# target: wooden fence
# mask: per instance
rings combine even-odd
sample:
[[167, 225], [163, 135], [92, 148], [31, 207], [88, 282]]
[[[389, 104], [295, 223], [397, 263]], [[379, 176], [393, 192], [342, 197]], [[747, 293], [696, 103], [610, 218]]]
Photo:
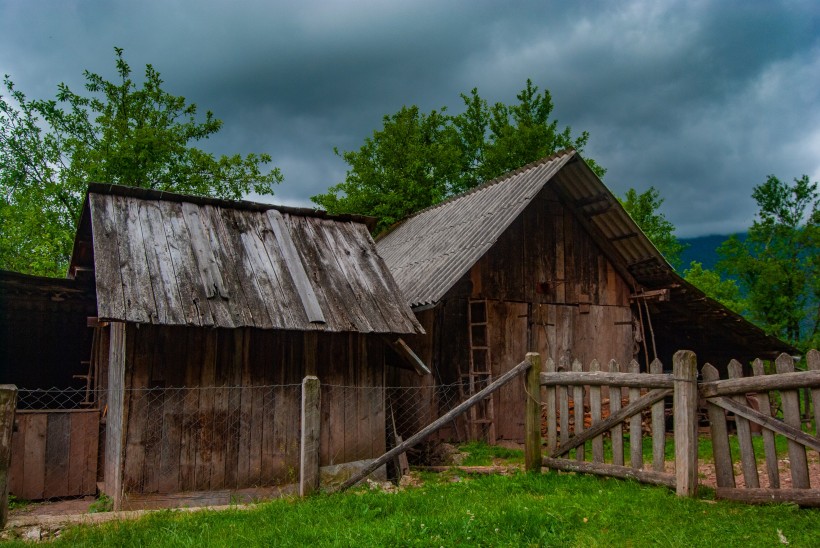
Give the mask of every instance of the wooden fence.
[[[743, 378], [743, 366], [737, 361], [730, 362], [728, 369], [729, 379], [720, 380], [717, 369], [710, 364], [706, 364], [703, 369], [704, 382], [700, 386], [700, 394], [707, 402], [714, 458], [718, 497], [751, 502], [770, 502], [789, 501], [804, 505], [820, 506], [820, 485], [811, 486], [807, 454], [807, 449], [820, 450], [820, 352], [813, 350], [806, 355], [807, 371], [795, 372], [793, 358], [783, 353], [776, 361], [776, 374], [765, 375], [762, 361], [756, 360], [752, 365], [752, 377]], [[799, 404], [801, 388], [810, 388], [814, 412], [814, 437], [803, 430]], [[743, 486], [737, 486], [728, 433], [727, 413], [733, 413], [739, 449]], [[761, 426], [764, 450], [766, 486], [762, 487], [752, 437], [752, 423]], [[788, 441], [789, 477], [781, 481], [776, 443], [776, 435], [785, 437]], [[782, 420], [772, 416], [773, 402], [779, 402], [783, 416]], [[748, 403], [757, 402], [758, 409]]]
[[100, 423], [100, 412], [96, 409], [58, 410], [42, 411], [18, 410], [16, 414], [16, 429], [12, 435], [11, 461], [9, 471], [9, 490], [21, 499], [36, 500], [87, 495], [95, 495], [97, 488], [98, 447]]
[[[734, 360], [728, 365], [729, 379], [718, 380], [718, 370], [708, 363], [703, 366], [704, 382], [697, 384], [697, 363], [695, 354], [684, 350], [675, 354], [672, 374], [664, 374], [662, 364], [657, 360], [650, 364], [650, 373], [639, 373], [638, 364], [633, 361], [624, 372], [614, 360], [603, 368], [594, 360], [586, 372], [579, 361], [559, 368], [549, 359], [539, 380], [544, 392], [530, 390], [530, 397], [543, 395], [542, 405], [545, 428], [546, 455], [541, 462], [547, 468], [627, 478], [675, 488], [679, 495], [691, 496], [697, 491], [699, 397], [707, 403], [717, 479], [717, 496], [750, 502], [790, 501], [813, 506], [820, 505], [820, 486], [810, 487], [806, 448], [820, 450], [820, 353], [813, 350], [806, 355], [809, 371], [795, 372], [793, 359], [784, 353], [776, 361], [776, 374], [763, 375], [763, 363], [758, 360], [752, 365], [753, 377], [742, 378], [742, 365]], [[768, 486], [760, 487], [750, 423], [761, 425], [766, 458]], [[791, 487], [781, 486], [774, 435], [787, 437]], [[815, 435], [804, 432], [800, 416], [799, 389], [810, 389], [814, 410]], [[739, 445], [738, 457], [744, 480], [742, 488], [736, 485], [726, 419], [734, 419]], [[666, 463], [665, 456], [667, 443], [665, 400], [672, 395], [674, 463]], [[643, 460], [643, 414], [651, 416], [652, 463], [647, 467]], [[782, 402], [782, 420], [774, 414], [770, 399]], [[611, 458], [605, 460], [604, 437], [610, 438]], [[629, 439], [629, 460], [625, 459], [625, 433]], [[529, 425], [527, 440], [534, 434], [536, 427]], [[591, 444], [591, 459], [586, 454], [586, 444]], [[759, 410], [746, 401], [759, 402]], [[604, 404], [608, 399], [608, 413], [603, 412]], [[531, 451], [532, 442], [528, 442], [527, 453]]]

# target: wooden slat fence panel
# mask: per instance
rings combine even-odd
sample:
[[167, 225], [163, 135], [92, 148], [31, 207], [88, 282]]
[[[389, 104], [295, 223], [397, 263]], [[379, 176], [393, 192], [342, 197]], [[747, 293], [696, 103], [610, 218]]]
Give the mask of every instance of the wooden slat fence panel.
[[[630, 463], [632, 468], [639, 469], [643, 468], [642, 427], [641, 418], [641, 414], [636, 414], [631, 417], [629, 424], [630, 458]], [[636, 402], [640, 397], [640, 388], [630, 388], [629, 393], [629, 400], [630, 404]], [[628, 372], [634, 374], [640, 373], [640, 365], [633, 359], [628, 368]]]
[[[792, 483], [792, 488], [809, 488], [809, 482], [807, 460], [805, 447], [790, 439], [788, 445], [788, 450]], [[783, 390], [781, 393], [784, 421], [787, 425], [800, 429], [801, 425], [799, 398], [799, 390]], [[794, 372], [794, 360], [786, 354], [781, 354], [775, 361], [777, 373], [789, 373]]]
[[17, 431], [13, 432], [9, 492], [22, 499], [33, 500], [90, 495], [96, 494], [97, 465], [99, 430], [99, 409], [55, 411], [18, 411], [16, 415]]
[[[708, 403], [717, 478], [717, 497], [754, 503], [779, 502], [791, 501], [804, 506], [820, 506], [820, 486], [811, 486], [806, 449], [820, 450], [820, 435], [805, 432], [802, 427], [799, 400], [802, 389], [811, 389], [812, 393], [820, 388], [820, 377], [816, 377], [818, 353], [813, 349], [806, 357], [809, 371], [796, 372], [793, 357], [782, 353], [775, 361], [776, 373], [765, 375], [763, 362], [756, 360], [751, 364], [752, 377], [743, 378], [741, 364], [733, 360], [728, 367], [729, 379], [719, 380], [717, 370], [709, 364], [703, 368], [704, 382], [701, 386], [701, 395]], [[729, 452], [725, 411], [733, 414], [738, 436], [740, 467], [743, 474], [743, 485], [737, 488], [732, 457]], [[768, 487], [761, 487], [750, 427], [751, 423], [761, 425]], [[791, 483], [784, 486], [780, 474], [776, 442], [777, 434], [788, 439], [788, 461]], [[772, 398], [778, 398], [769, 393], [779, 391], [783, 419], [773, 416]]]
[[[614, 359], [603, 369], [597, 360], [591, 361], [588, 371], [583, 371], [580, 362], [575, 360], [571, 371], [547, 371], [541, 374], [541, 385], [557, 393], [558, 416], [549, 412], [556, 404], [550, 403], [544, 417], [553, 424], [546, 424], [546, 431], [561, 429], [557, 445], [548, 444], [547, 456], [542, 463], [550, 468], [638, 479], [644, 482], [675, 487], [675, 476], [664, 471], [664, 439], [656, 443], [659, 450], [652, 470], [642, 470], [643, 464], [641, 441], [643, 425], [641, 419], [642, 412], [654, 407], [659, 418], [661, 435], [665, 436], [663, 402], [666, 397], [672, 394], [673, 375], [662, 374], [662, 365], [659, 361], [653, 368], [661, 373], [640, 373], [637, 361], [630, 364], [628, 372], [621, 373], [621, 367]], [[630, 422], [631, 445], [636, 448], [630, 462], [638, 465], [624, 466], [623, 424], [626, 420]], [[611, 463], [605, 462], [603, 440], [607, 437], [611, 439], [613, 451]], [[622, 406], [622, 387], [630, 387], [629, 405]], [[585, 455], [583, 448], [587, 441], [592, 441], [592, 455]], [[604, 388], [609, 397], [607, 401], [602, 398]], [[572, 394], [570, 407], [568, 394]], [[570, 415], [574, 424], [570, 428]], [[569, 457], [574, 450], [574, 458]]]
[[[651, 431], [653, 446], [653, 470], [657, 472], [664, 472], [665, 464], [665, 420], [664, 403], [662, 400], [653, 405], [651, 413], [652, 417], [652, 433]], [[650, 365], [650, 373], [655, 374], [663, 374], [663, 364], [656, 358]]]
[[[767, 476], [769, 481], [769, 487], [775, 489], [780, 488], [780, 482], [775, 438], [772, 430], [764, 428], [762, 433], [766, 463]], [[761, 412], [768, 416], [772, 416], [772, 412], [768, 393], [763, 393], [758, 398], [758, 404]], [[763, 362], [757, 358], [752, 364], [753, 376], [760, 377], [765, 374]], [[731, 487], [735, 487], [733, 481]]]

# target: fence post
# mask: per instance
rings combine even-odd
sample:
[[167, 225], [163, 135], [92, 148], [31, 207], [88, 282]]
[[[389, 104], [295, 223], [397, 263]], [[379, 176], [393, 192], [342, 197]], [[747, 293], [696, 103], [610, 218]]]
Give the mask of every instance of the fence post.
[[8, 486], [12, 439], [13, 426], [16, 407], [17, 387], [13, 385], [0, 385], [0, 530], [6, 525], [8, 514]]
[[675, 452], [676, 492], [678, 496], [696, 496], [698, 480], [697, 475], [698, 456], [697, 415], [698, 392], [697, 387], [697, 359], [693, 351], [682, 350], [675, 353], [673, 359], [674, 389], [674, 430]]
[[539, 353], [531, 352], [526, 354], [526, 360], [530, 365], [526, 375], [526, 388], [525, 433], [525, 470], [530, 471], [540, 472], [542, 463], [541, 411], [540, 383], [541, 365], [541, 358]]
[[320, 428], [320, 383], [318, 378], [314, 376], [306, 376], [302, 383], [300, 458], [300, 475], [299, 492], [300, 496], [306, 496], [317, 490], [319, 486], [319, 450]]

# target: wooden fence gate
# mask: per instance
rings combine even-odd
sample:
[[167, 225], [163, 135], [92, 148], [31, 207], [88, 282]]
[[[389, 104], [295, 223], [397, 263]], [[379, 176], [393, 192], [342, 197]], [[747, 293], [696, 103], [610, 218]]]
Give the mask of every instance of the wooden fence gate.
[[[807, 456], [807, 449], [820, 450], [820, 352], [813, 350], [806, 355], [808, 371], [796, 373], [792, 357], [784, 354], [776, 359], [776, 374], [765, 375], [763, 363], [757, 359], [752, 365], [753, 377], [743, 378], [742, 364], [733, 360], [728, 367], [729, 379], [719, 380], [717, 368], [707, 363], [703, 369], [704, 382], [700, 387], [700, 393], [707, 403], [714, 457], [718, 497], [749, 502], [795, 502], [802, 505], [820, 506], [820, 486], [811, 489]], [[811, 396], [814, 411], [815, 437], [802, 430], [798, 388], [812, 387]], [[739, 448], [743, 486], [737, 486], [728, 435], [727, 412], [733, 413]], [[761, 425], [765, 459], [766, 486], [762, 488], [752, 438], [752, 424]], [[788, 441], [789, 478], [781, 482], [775, 434], [784, 436]], [[780, 404], [783, 420], [772, 417], [772, 401]], [[757, 401], [759, 410], [748, 404]]]
[[[751, 502], [793, 502], [807, 506], [820, 506], [820, 485], [811, 486], [806, 449], [820, 451], [820, 352], [812, 350], [805, 355], [809, 371], [795, 372], [793, 358], [783, 353], [776, 361], [776, 373], [765, 375], [762, 361], [756, 360], [752, 365], [753, 377], [743, 378], [741, 364], [735, 360], [728, 365], [729, 379], [720, 380], [717, 369], [708, 363], [703, 366], [703, 382], [697, 384], [697, 358], [691, 351], [678, 351], [673, 358], [673, 374], [664, 374], [662, 364], [656, 360], [651, 364], [649, 373], [639, 373], [638, 364], [633, 361], [625, 372], [612, 360], [603, 371], [596, 360], [586, 372], [577, 360], [569, 368], [565, 362], [557, 370], [551, 359], [547, 361], [539, 383], [544, 387], [542, 404], [547, 456], [540, 461], [548, 468], [625, 478], [672, 487], [681, 495], [695, 495], [698, 482], [698, 398], [705, 402], [711, 433], [718, 497]], [[673, 395], [674, 449], [674, 473], [666, 468], [666, 418], [664, 400]], [[761, 486], [752, 439], [752, 423], [761, 426], [767, 484]], [[804, 431], [800, 410], [798, 389], [809, 391], [814, 410], [814, 435]], [[781, 480], [775, 441], [776, 434], [788, 440], [789, 477]], [[726, 420], [735, 422], [739, 449], [735, 455], [742, 471], [742, 485], [737, 485]], [[652, 463], [648, 468], [643, 461], [643, 429], [652, 429]], [[536, 450], [528, 445], [540, 444], [542, 432], [532, 433], [528, 431], [527, 455]], [[604, 436], [610, 438], [611, 458], [605, 462]], [[629, 462], [625, 465], [625, 426], [629, 433]], [[586, 444], [591, 445], [591, 460], [586, 453]], [[645, 424], [642, 420], [642, 413], [652, 417]], [[608, 414], [603, 408], [607, 401]]]
[[76, 410], [55, 410], [43, 411], [17, 410], [15, 417], [16, 428], [12, 436], [11, 461], [9, 471], [9, 492], [22, 499], [39, 500], [96, 494], [100, 413], [96, 408]]
[[[681, 495], [693, 495], [697, 486], [697, 373], [695, 356], [692, 352], [682, 351], [675, 354], [673, 374], [663, 374], [660, 362], [656, 360], [650, 367], [651, 373], [639, 373], [638, 363], [633, 361], [626, 372], [620, 372], [618, 363], [613, 360], [603, 372], [595, 359], [587, 372], [581, 371], [581, 364], [576, 359], [570, 371], [556, 369], [553, 360], [546, 361], [546, 372], [541, 374], [541, 385], [546, 387], [544, 402], [546, 429], [547, 456], [542, 463], [549, 468], [636, 479], [643, 482], [673, 487]], [[673, 474], [664, 470], [666, 438], [664, 408], [664, 399], [671, 394], [674, 400], [674, 440], [677, 465]], [[651, 408], [653, 460], [651, 469], [644, 469], [641, 412]], [[630, 465], [625, 465], [624, 444], [624, 424], [628, 420]], [[611, 437], [612, 462], [605, 462], [604, 433]], [[607, 419], [602, 416], [602, 386], [607, 388], [609, 411]], [[592, 460], [586, 461], [585, 446], [591, 440]], [[585, 424], [585, 401], [590, 407], [590, 425]], [[573, 408], [574, 421], [570, 420], [570, 402]], [[628, 400], [622, 397], [622, 390], [628, 390]], [[575, 459], [568, 458], [571, 451], [575, 452]]]

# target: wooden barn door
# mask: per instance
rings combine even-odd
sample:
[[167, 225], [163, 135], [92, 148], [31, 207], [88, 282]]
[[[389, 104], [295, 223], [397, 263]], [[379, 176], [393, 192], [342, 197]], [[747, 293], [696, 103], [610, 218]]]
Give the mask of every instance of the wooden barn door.
[[[502, 301], [487, 301], [488, 321], [488, 344], [490, 352], [492, 376], [496, 378], [512, 368], [523, 360], [527, 352], [527, 317], [528, 307], [526, 303]], [[497, 440], [501, 439], [523, 441], [524, 435], [524, 386], [522, 382], [510, 382], [495, 393], [494, 402], [495, 433]]]
[[575, 305], [541, 305], [533, 309], [533, 346], [535, 351], [541, 353], [543, 359], [552, 358], [558, 367], [564, 363], [569, 367], [574, 359], [578, 359], [582, 364], [584, 370], [588, 369], [591, 360], [596, 359], [602, 363], [608, 363], [612, 358], [623, 364], [628, 364], [631, 358], [634, 341], [631, 310], [625, 306]]

